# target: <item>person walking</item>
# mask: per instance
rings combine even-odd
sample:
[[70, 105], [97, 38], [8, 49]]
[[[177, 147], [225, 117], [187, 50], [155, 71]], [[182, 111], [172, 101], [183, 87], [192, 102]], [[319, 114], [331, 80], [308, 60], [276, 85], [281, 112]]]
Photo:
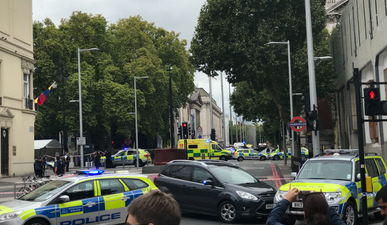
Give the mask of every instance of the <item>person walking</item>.
[[34, 170], [35, 176], [39, 177], [43, 177], [44, 173], [44, 170], [42, 166], [42, 161], [43, 157], [42, 156], [38, 156], [34, 163]]
[[181, 214], [179, 205], [173, 197], [169, 194], [167, 194], [158, 190], [152, 190], [152, 191], [135, 199], [129, 204], [128, 211], [128, 215], [126, 219], [126, 225], [136, 225], [140, 224], [145, 225], [179, 225], [181, 220]]
[[54, 165], [54, 172], [56, 176], [63, 176], [65, 174], [66, 168], [66, 164], [64, 160], [64, 157], [57, 156], [56, 158], [57, 160]]

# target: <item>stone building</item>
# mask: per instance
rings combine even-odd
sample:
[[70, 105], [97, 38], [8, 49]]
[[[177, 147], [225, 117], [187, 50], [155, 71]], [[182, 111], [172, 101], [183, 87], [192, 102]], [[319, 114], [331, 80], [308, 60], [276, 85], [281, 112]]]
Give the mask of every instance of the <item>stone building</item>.
[[35, 113], [33, 101], [33, 73], [34, 69], [33, 50], [32, 4], [32, 0], [1, 0], [0, 3], [0, 119], [1, 135], [0, 144], [1, 148], [0, 153], [1, 176], [18, 176], [27, 174], [33, 172], [34, 154], [34, 131]]

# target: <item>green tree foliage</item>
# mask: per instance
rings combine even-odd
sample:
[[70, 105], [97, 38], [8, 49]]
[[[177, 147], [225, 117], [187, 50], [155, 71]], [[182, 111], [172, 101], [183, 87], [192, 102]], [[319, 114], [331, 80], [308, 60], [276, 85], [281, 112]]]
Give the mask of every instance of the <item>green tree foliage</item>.
[[[174, 32], [169, 32], [143, 20], [139, 16], [121, 19], [115, 24], [108, 24], [105, 18], [100, 15], [93, 15], [80, 12], [74, 12], [69, 19], [63, 19], [57, 28], [49, 19], [34, 23], [34, 56], [36, 61], [34, 77], [35, 97], [40, 94], [55, 81], [58, 85], [57, 89], [52, 89], [49, 96], [43, 105], [39, 106], [35, 126], [36, 136], [46, 136], [50, 134], [56, 134], [63, 130], [78, 137], [79, 131], [79, 112], [77, 103], [68, 103], [73, 99], [78, 99], [78, 62], [77, 49], [100, 48], [97, 52], [84, 51], [80, 53], [81, 62], [83, 121], [84, 131], [98, 137], [102, 143], [112, 127], [117, 128], [117, 132], [124, 137], [130, 137], [134, 135], [135, 116], [128, 113], [134, 112], [134, 77], [146, 76], [150, 79], [137, 79], [137, 99], [139, 131], [155, 141], [157, 134], [168, 140], [169, 122], [169, 75], [172, 79], [173, 103], [175, 111], [185, 103], [189, 94], [194, 90], [194, 67], [189, 59], [189, 53], [185, 50], [186, 40], [179, 40], [179, 35]], [[62, 76], [68, 77], [67, 81], [63, 82]], [[63, 110], [66, 116], [63, 124]]]
[[[287, 1], [270, 0], [266, 1], [252, 0], [208, 0], [206, 4], [202, 7], [195, 34], [191, 43], [192, 59], [196, 68], [212, 76], [217, 76], [216, 70], [226, 72], [228, 81], [235, 84], [236, 90], [232, 95], [231, 102], [237, 114], [242, 115], [248, 120], [262, 119], [266, 123], [278, 127], [280, 118], [287, 124], [290, 120], [288, 67], [287, 63], [288, 55], [286, 45], [267, 45], [269, 41], [283, 42], [289, 40], [291, 44], [293, 92], [305, 92], [309, 91], [308, 78], [307, 49], [306, 35], [305, 6], [303, 0]], [[326, 18], [325, 13], [325, 0], [311, 0], [314, 45], [315, 55], [320, 56], [329, 55], [329, 34], [325, 29]], [[331, 66], [326, 62], [317, 62], [316, 67], [316, 81], [319, 97], [323, 97], [328, 93], [332, 93], [334, 89], [333, 81], [336, 77]], [[300, 112], [302, 101], [295, 96], [294, 101], [295, 115]]]

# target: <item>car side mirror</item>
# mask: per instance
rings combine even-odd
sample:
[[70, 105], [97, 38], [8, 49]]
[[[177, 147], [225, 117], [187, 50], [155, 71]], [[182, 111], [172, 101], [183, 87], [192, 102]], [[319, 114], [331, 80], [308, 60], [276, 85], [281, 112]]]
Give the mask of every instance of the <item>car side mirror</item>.
[[70, 199], [68, 195], [63, 195], [59, 197], [59, 203], [63, 203], [71, 201], [70, 200]]
[[204, 180], [201, 182], [205, 185], [213, 186], [214, 184], [212, 180]]
[[297, 175], [297, 172], [292, 172], [291, 175], [291, 179], [295, 179]]
[[[356, 176], [356, 180], [354, 181], [361, 181], [361, 175], [359, 172]], [[367, 175], [369, 174], [365, 174], [365, 177], [369, 176]]]

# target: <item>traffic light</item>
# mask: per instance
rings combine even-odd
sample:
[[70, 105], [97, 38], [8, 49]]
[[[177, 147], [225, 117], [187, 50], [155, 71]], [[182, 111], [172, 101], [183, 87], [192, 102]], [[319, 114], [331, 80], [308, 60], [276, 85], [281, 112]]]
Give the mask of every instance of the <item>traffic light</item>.
[[365, 88], [364, 91], [365, 111], [365, 115], [371, 116], [380, 115], [381, 115], [381, 109], [380, 96], [380, 92], [379, 88]]
[[215, 129], [211, 129], [211, 133], [210, 137], [211, 135], [211, 140], [216, 140], [216, 130]]
[[189, 126], [188, 130], [188, 134], [190, 137], [192, 133], [191, 132], [191, 126]]
[[178, 128], [178, 139], [182, 139], [182, 127], [181, 124]]
[[182, 134], [183, 138], [181, 139], [188, 139], [188, 123], [187, 122], [183, 122], [182, 125], [183, 129], [182, 132], [183, 130]]

